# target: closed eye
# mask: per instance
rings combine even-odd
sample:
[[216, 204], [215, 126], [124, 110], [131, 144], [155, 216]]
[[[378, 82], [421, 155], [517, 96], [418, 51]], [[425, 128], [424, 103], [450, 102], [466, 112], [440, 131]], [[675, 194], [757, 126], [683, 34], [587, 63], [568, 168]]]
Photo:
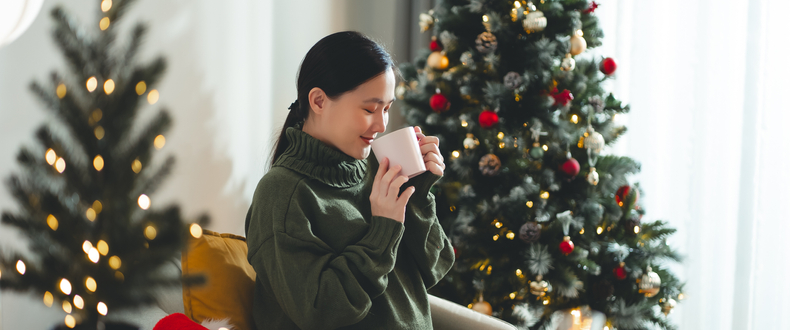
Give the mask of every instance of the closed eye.
[[364, 108], [362, 109], [371, 114], [375, 113], [373, 112], [375, 111], [369, 111], [371, 110], [365, 109]]

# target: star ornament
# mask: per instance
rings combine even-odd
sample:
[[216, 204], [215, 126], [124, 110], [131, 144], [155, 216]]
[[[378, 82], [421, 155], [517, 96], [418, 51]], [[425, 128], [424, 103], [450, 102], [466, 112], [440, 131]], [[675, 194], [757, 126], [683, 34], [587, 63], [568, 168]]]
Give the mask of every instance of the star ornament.
[[599, 4], [594, 1], [590, 4], [590, 5], [584, 12], [584, 13], [589, 14], [594, 12], [599, 6]]

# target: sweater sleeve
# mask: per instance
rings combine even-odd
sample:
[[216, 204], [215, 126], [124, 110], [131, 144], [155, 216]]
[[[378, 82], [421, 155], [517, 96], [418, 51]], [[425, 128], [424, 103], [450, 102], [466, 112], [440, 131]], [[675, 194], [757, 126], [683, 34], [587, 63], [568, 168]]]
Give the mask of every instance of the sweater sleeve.
[[335, 252], [324, 242], [314, 235], [310, 229], [310, 223], [296, 199], [291, 199], [284, 221], [274, 221], [273, 236], [249, 256], [250, 263], [258, 274], [266, 272], [273, 295], [289, 318], [302, 329], [325, 329], [336, 328], [357, 323], [365, 317], [372, 305], [372, 299], [382, 294], [387, 287], [388, 275], [394, 268], [397, 250], [404, 230], [402, 223], [383, 217], [372, 216], [369, 231], [355, 244], [349, 245], [342, 251]]
[[415, 186], [415, 191], [407, 205], [405, 221], [405, 229], [403, 242], [415, 260], [427, 289], [432, 287], [444, 277], [453, 265], [455, 258], [453, 248], [450, 242], [437, 218], [434, 194], [430, 193], [430, 189], [441, 177], [430, 172], [426, 172], [410, 180], [407, 184]]

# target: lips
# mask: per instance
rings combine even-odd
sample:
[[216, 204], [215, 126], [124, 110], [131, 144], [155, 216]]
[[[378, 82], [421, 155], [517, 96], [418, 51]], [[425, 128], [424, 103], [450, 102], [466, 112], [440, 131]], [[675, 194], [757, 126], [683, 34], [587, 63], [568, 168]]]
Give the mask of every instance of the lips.
[[370, 138], [362, 136], [360, 138], [368, 144], [371, 144], [374, 138]]

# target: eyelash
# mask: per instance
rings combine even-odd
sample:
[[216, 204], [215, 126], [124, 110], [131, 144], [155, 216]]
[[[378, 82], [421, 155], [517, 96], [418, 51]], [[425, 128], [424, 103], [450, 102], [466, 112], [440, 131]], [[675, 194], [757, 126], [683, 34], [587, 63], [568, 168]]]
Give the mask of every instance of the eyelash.
[[[362, 109], [371, 114], [372, 114], [376, 111], [371, 111], [367, 109]], [[389, 109], [387, 107], [386, 109], [385, 107], [384, 112], [387, 113]]]

